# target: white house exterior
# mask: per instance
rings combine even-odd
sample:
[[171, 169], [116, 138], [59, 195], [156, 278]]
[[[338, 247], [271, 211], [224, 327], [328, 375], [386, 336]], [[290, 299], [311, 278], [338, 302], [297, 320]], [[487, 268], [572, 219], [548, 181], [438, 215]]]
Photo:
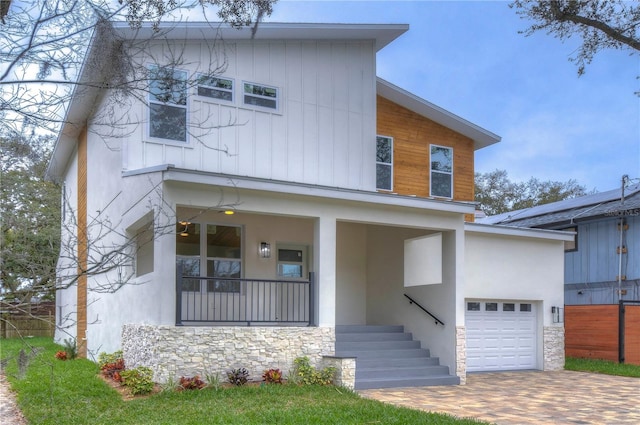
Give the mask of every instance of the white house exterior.
[[[49, 175], [64, 181], [67, 215], [75, 242], [59, 261], [60, 279], [72, 283], [57, 293], [58, 341], [73, 336], [87, 356], [124, 349], [127, 366], [151, 365], [158, 380], [246, 366], [257, 377], [270, 366], [288, 370], [294, 358], [308, 354], [316, 365], [323, 360], [339, 366], [339, 382], [352, 387], [358, 378], [358, 360], [337, 342], [336, 330], [345, 325], [399, 325], [464, 383], [467, 370], [556, 369], [563, 366], [563, 326], [552, 322], [551, 307], [563, 305], [563, 242], [572, 238], [569, 233], [483, 226], [464, 221], [473, 216], [472, 181], [459, 176], [473, 176], [473, 151], [498, 142], [499, 137], [376, 77], [376, 52], [408, 29], [407, 25], [261, 24], [253, 40], [248, 31], [188, 22], [151, 42], [141, 54], [152, 73], [180, 51], [181, 62], [171, 70], [173, 78], [199, 82], [168, 90], [157, 82], [141, 99], [129, 99], [127, 109], [109, 109], [110, 90], [91, 90], [75, 97], [49, 167]], [[423, 157], [428, 197], [403, 189], [401, 135], [385, 134], [381, 142], [394, 143], [392, 160], [379, 161], [381, 113], [390, 106], [437, 127], [433, 141], [424, 140], [432, 158]], [[125, 246], [129, 260], [103, 264], [104, 273], [91, 273], [91, 267], [112, 247]], [[226, 65], [214, 80], [197, 78], [207, 72], [214, 54], [224, 54]], [[147, 26], [138, 32], [117, 25], [122, 39], [152, 37]], [[92, 117], [120, 115], [131, 118], [114, 127]], [[379, 188], [385, 165], [393, 172], [392, 186]], [[440, 320], [436, 323], [406, 298], [405, 293]], [[411, 125], [395, 119], [396, 127], [405, 130]], [[442, 164], [434, 161], [444, 151]]]

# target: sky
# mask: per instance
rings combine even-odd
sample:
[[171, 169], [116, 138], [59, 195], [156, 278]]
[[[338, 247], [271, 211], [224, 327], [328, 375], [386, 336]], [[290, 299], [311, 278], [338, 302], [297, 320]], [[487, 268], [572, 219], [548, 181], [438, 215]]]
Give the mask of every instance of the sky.
[[280, 22], [336, 23], [379, 23], [410, 24], [410, 30], [377, 53], [378, 76], [501, 137], [503, 141], [476, 152], [476, 172], [486, 173], [497, 169], [506, 170], [511, 181], [525, 181], [532, 178], [565, 182], [572, 179], [589, 190], [603, 191], [620, 188], [622, 174], [627, 174], [632, 179], [640, 179], [640, 97], [633, 93], [640, 91], [640, 57], [618, 49], [598, 53], [584, 75], [578, 78], [576, 65], [568, 60], [580, 44], [578, 38], [563, 42], [542, 32], [527, 37], [517, 32], [529, 27], [505, 1], [312, 1], [281, 0], [274, 6], [274, 13], [265, 21]]

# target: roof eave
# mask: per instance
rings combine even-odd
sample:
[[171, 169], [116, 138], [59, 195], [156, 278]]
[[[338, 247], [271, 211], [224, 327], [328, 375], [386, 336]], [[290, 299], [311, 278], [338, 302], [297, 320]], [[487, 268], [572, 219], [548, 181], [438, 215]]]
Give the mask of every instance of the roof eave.
[[377, 93], [381, 96], [410, 110], [448, 128], [468, 137], [474, 141], [474, 151], [491, 145], [500, 142], [501, 137], [446, 110], [399, 87], [379, 77], [377, 79]]

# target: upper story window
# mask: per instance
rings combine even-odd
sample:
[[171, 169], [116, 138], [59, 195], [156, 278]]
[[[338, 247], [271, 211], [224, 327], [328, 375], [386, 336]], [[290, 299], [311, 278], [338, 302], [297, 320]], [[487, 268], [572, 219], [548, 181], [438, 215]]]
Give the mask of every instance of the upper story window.
[[160, 67], [154, 66], [149, 69], [149, 109], [150, 113], [149, 120], [149, 136], [152, 138], [183, 142], [186, 142], [187, 126], [187, 72], [168, 67]]
[[380, 190], [392, 190], [393, 180], [393, 140], [391, 137], [383, 136], [377, 136], [376, 153], [376, 188]]
[[445, 147], [435, 145], [431, 145], [430, 154], [430, 174], [431, 196], [449, 198], [453, 198], [453, 148]]
[[243, 104], [255, 106], [275, 110], [279, 110], [279, 92], [278, 88], [250, 82], [243, 82]]
[[215, 77], [201, 76], [198, 80], [197, 92], [199, 96], [207, 97], [230, 102], [234, 102], [234, 80], [229, 78]]

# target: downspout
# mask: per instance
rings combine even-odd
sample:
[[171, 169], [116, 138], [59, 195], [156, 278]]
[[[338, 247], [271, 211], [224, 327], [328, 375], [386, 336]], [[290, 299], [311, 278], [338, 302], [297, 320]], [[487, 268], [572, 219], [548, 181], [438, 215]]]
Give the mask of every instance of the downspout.
[[[624, 219], [622, 216], [619, 223], [619, 232], [618, 263], [618, 303], [622, 298], [622, 291], [621, 287], [622, 277], [622, 267], [623, 245]], [[621, 206], [624, 206], [625, 195], [624, 191], [626, 182], [628, 181], [628, 175], [623, 175], [621, 179]]]

